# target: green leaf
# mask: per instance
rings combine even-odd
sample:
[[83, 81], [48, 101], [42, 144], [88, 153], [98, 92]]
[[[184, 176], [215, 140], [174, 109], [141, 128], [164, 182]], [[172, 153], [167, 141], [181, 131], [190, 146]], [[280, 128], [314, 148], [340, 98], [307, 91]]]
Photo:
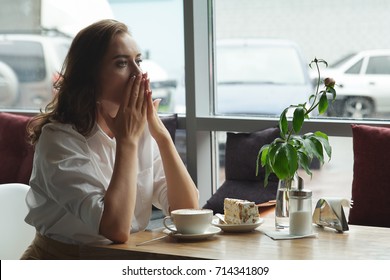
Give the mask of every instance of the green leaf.
[[332, 94], [332, 101], [333, 103], [336, 99], [336, 90], [332, 87], [328, 87], [327, 89], [327, 93], [328, 92]]
[[305, 109], [302, 107], [298, 107], [294, 110], [293, 119], [293, 128], [296, 133], [299, 133], [302, 127], [304, 120], [305, 113]]
[[268, 183], [268, 178], [270, 174], [270, 169], [267, 163], [268, 155], [268, 153], [270, 145], [266, 144], [268, 145], [265, 145], [260, 149], [257, 157], [256, 166], [256, 176], [258, 176], [259, 172], [260, 165], [259, 161], [261, 162], [261, 166], [264, 167], [265, 167], [265, 174], [264, 183], [264, 187], [266, 187]]
[[302, 167], [308, 175], [312, 176], [312, 173], [310, 169], [310, 161], [307, 155], [301, 151], [298, 151], [298, 155], [299, 163], [300, 167]]
[[323, 93], [320, 98], [318, 108], [319, 114], [321, 114], [325, 113], [328, 107], [328, 100], [326, 94], [327, 93]]
[[288, 132], [288, 123], [286, 115], [288, 110], [288, 108], [286, 108], [282, 113], [280, 116], [279, 122], [279, 126], [281, 131], [281, 137], [285, 139]]
[[323, 148], [322, 144], [321, 143], [318, 139], [314, 137], [311, 137], [307, 139], [312, 143], [311, 147], [313, 147], [313, 151], [314, 157], [318, 158], [322, 164], [324, 163]]
[[302, 148], [301, 146], [300, 151], [304, 152], [310, 159], [312, 159], [314, 155], [314, 149], [315, 149], [314, 145], [310, 140], [310, 139], [305, 136], [304, 135], [301, 141], [302, 144]]
[[310, 134], [309, 136], [312, 137], [310, 136], [314, 135], [318, 137], [322, 138], [328, 141], [328, 136], [324, 133], [320, 131], [316, 131], [316, 132]]
[[329, 159], [330, 161], [332, 153], [332, 149], [329, 143], [329, 141], [328, 137], [325, 133], [318, 131], [317, 130], [314, 134], [315, 138], [320, 141], [323, 147], [324, 148]]
[[299, 148], [303, 145], [302, 142], [302, 137], [300, 136], [293, 135], [290, 139], [288, 143], [289, 143], [294, 146], [295, 149], [298, 150], [299, 150]]
[[268, 152], [267, 163], [270, 167], [273, 173], [273, 165], [275, 161], [276, 154], [278, 150], [284, 142], [279, 142], [275, 140], [270, 145]]
[[298, 157], [297, 152], [292, 145], [291, 145], [287, 143], [283, 143], [283, 144], [279, 146], [275, 154], [274, 161], [272, 167], [274, 172], [279, 179], [282, 179], [289, 178], [293, 177], [298, 168]]
[[267, 164], [265, 167], [265, 175], [264, 182], [264, 186], [265, 188], [268, 184], [268, 178], [271, 172], [270, 168]]
[[256, 176], [258, 176], [260, 165], [263, 167], [266, 165], [267, 161], [268, 152], [269, 148], [270, 145], [266, 144], [268, 145], [264, 145], [259, 151], [257, 156], [256, 165]]

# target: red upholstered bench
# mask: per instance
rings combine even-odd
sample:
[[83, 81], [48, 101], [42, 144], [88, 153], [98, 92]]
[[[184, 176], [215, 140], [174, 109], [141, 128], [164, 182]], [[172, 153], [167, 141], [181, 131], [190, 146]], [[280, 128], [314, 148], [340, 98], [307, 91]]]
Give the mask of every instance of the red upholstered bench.
[[389, 181], [390, 177], [390, 127], [380, 127], [368, 125], [352, 125], [353, 139], [354, 162], [352, 192], [353, 207], [349, 211], [349, 224], [382, 227], [390, 227], [390, 185]]
[[33, 148], [27, 141], [27, 137], [26, 126], [30, 119], [30, 117], [15, 114], [0, 112], [0, 184], [7, 183], [21, 183], [28, 184], [32, 170]]

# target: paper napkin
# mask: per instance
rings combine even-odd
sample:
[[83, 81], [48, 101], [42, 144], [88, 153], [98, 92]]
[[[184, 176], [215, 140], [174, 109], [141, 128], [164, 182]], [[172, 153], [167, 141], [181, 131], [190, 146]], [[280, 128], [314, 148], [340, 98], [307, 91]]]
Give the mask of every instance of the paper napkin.
[[274, 240], [280, 240], [297, 239], [304, 238], [317, 237], [318, 235], [318, 233], [313, 233], [305, 235], [291, 235], [288, 230], [286, 231], [263, 231], [264, 235], [265, 234]]

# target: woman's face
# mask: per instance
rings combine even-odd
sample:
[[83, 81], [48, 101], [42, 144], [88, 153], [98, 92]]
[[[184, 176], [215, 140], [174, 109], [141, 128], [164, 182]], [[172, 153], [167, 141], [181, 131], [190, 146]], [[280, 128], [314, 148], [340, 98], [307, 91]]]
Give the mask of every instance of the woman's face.
[[131, 76], [136, 75], [143, 72], [139, 64], [142, 62], [140, 51], [134, 39], [128, 33], [123, 33], [115, 36], [110, 43], [101, 65], [100, 76], [100, 94], [98, 98], [99, 100], [107, 110], [111, 111], [118, 108], [125, 90], [127, 84]]

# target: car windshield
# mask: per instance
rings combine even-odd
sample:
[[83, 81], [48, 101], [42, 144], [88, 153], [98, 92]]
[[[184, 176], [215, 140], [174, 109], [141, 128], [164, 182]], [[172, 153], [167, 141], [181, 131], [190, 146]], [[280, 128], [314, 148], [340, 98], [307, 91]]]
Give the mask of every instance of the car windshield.
[[352, 57], [356, 55], [356, 53], [352, 53], [347, 55], [342, 57], [342, 58], [331, 64], [329, 66], [333, 68], [336, 68], [343, 64], [344, 62], [348, 60]]
[[0, 43], [0, 60], [3, 61], [11, 67], [15, 72], [20, 82], [30, 82], [39, 81], [43, 80], [46, 76], [45, 63], [42, 45], [38, 42], [20, 41], [4, 41]]
[[218, 49], [217, 56], [217, 80], [218, 84], [234, 84], [238, 83], [253, 84], [293, 84], [300, 85], [305, 84], [305, 78], [297, 51], [293, 48], [289, 47], [278, 47], [272, 46], [268, 47], [250, 46], [222, 46]]

